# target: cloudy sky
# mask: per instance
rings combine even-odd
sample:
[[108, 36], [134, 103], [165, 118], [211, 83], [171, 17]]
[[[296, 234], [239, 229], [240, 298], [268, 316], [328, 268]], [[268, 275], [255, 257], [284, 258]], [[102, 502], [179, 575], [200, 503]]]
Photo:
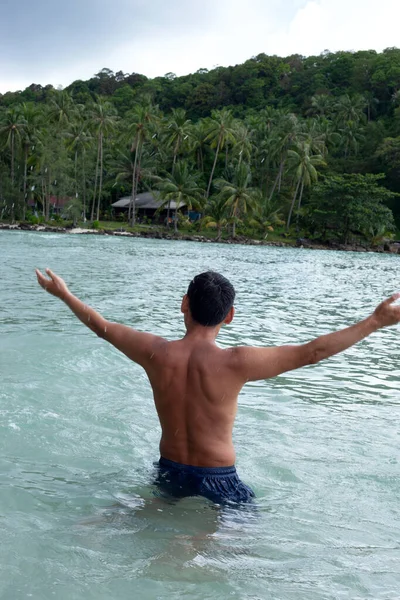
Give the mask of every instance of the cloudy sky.
[[32, 83], [49, 84], [65, 86], [76, 79], [87, 79], [104, 67], [117, 71], [142, 73], [150, 77], [172, 72], [179, 75], [214, 66], [236, 64], [261, 52], [285, 56], [295, 52], [305, 55], [318, 54], [324, 50], [382, 49], [393, 46], [400, 47], [400, 0], [254, 0], [123, 0], [0, 0], [0, 91], [23, 89]]

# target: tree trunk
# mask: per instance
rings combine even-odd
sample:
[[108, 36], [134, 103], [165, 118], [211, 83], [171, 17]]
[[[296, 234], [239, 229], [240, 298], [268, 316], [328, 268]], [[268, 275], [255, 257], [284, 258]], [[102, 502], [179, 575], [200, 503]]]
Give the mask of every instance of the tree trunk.
[[11, 222], [14, 223], [15, 214], [14, 213], [15, 196], [14, 195], [14, 147], [15, 139], [14, 129], [12, 129], [11, 138], [11, 181], [12, 185], [13, 195], [11, 206]]
[[278, 190], [280, 193], [281, 189], [282, 181], [283, 169], [285, 161], [284, 158], [281, 162], [278, 177], [279, 175], [279, 183]]
[[25, 145], [24, 167], [24, 171], [23, 190], [23, 219], [24, 221], [26, 217], [27, 199], [27, 171], [28, 153], [28, 149], [29, 149], [28, 145]]
[[136, 171], [134, 183], [134, 204], [132, 208], [132, 215], [131, 226], [134, 226], [136, 221], [136, 216], [135, 205], [137, 193], [139, 179], [140, 173], [141, 160], [143, 149], [143, 140], [139, 147], [138, 148], [138, 153], [139, 151], [136, 169]]
[[296, 231], [298, 234], [299, 230], [299, 211], [301, 206], [301, 202], [304, 188], [304, 180], [302, 180], [299, 197], [297, 210], [296, 219]]
[[169, 228], [170, 210], [170, 200], [168, 200], [167, 208], [167, 212], [166, 223], [167, 228]]
[[221, 137], [220, 135], [218, 142], [214, 161], [207, 189], [206, 196], [206, 200], [208, 200], [210, 192], [212, 182], [215, 170], [219, 152], [221, 141]]
[[[285, 160], [281, 161], [279, 169], [278, 174], [274, 182], [271, 192], [270, 191], [269, 201], [271, 201], [278, 183], [279, 181], [281, 185], [282, 174], [284, 166], [284, 161]], [[278, 190], [279, 192], [280, 190], [280, 184]]]
[[202, 173], [204, 174], [204, 164], [202, 148], [200, 146], [199, 150], [200, 162], [200, 168]]
[[[132, 179], [132, 183], [131, 200], [129, 205], [128, 216], [128, 221], [133, 227], [135, 220], [135, 201], [136, 197], [135, 192], [136, 174], [137, 166], [138, 150], [138, 146], [136, 146], [135, 151], [135, 156], [133, 170]], [[133, 213], [133, 218], [131, 217]]]
[[83, 191], [83, 216], [84, 224], [86, 221], [86, 186], [85, 165], [85, 153], [83, 150], [82, 155], [82, 176], [83, 180], [82, 182], [83, 188], [82, 193]]
[[296, 199], [301, 181], [301, 179], [299, 179], [297, 184], [295, 192], [291, 205], [288, 217], [286, 229], [289, 230], [291, 219], [292, 214]]
[[78, 190], [77, 171], [77, 162], [78, 152], [76, 148], [75, 153], [74, 163], [75, 181], [75, 187], [76, 199], [78, 196]]
[[100, 206], [102, 190], [103, 170], [103, 134], [101, 131], [100, 138], [100, 167], [99, 188], [99, 193], [97, 207], [97, 221], [99, 221], [100, 215]]
[[45, 192], [45, 188], [44, 179], [42, 176], [42, 216], [45, 217], [45, 197], [46, 199]]
[[14, 129], [12, 129], [11, 138], [11, 181], [13, 189], [14, 187], [14, 180], [15, 176], [14, 171], [14, 161], [15, 147], [14, 149], [15, 143], [15, 136]]
[[174, 224], [174, 230], [176, 234], [178, 231], [178, 213], [179, 199], [176, 203], [175, 213]]
[[48, 168], [48, 181], [45, 189], [46, 193], [46, 213], [45, 217], [46, 221], [49, 221], [50, 213], [50, 183], [51, 179], [50, 175], [50, 171]]
[[218, 243], [221, 239], [222, 232], [222, 228], [219, 222], [217, 225], [217, 236], [216, 241], [218, 241]]
[[95, 178], [95, 182], [94, 189], [92, 206], [91, 215], [91, 220], [93, 223], [94, 219], [94, 212], [96, 200], [97, 191], [98, 171], [99, 162], [100, 150], [100, 145], [98, 142], [98, 147], [96, 163]]

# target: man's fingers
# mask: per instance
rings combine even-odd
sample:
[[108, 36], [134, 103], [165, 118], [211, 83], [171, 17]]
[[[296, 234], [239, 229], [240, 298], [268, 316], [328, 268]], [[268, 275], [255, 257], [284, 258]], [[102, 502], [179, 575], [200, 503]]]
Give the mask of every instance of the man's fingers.
[[38, 269], [35, 269], [35, 270], [37, 277], [38, 282], [41, 286], [43, 289], [47, 290], [47, 287], [50, 282]]
[[388, 304], [391, 304], [396, 301], [396, 300], [400, 298], [400, 293], [396, 293], [394, 294], [386, 300], [387, 305]]
[[53, 281], [55, 280], [55, 276], [53, 272], [48, 268], [46, 268], [46, 272]]

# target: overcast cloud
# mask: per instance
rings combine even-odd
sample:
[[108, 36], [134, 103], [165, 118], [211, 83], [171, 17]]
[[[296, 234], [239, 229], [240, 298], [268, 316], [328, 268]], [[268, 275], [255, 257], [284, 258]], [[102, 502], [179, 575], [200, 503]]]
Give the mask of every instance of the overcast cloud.
[[179, 75], [214, 66], [236, 64], [262, 52], [284, 56], [294, 53], [307, 55], [318, 54], [327, 48], [332, 51], [343, 50], [374, 49], [379, 51], [387, 47], [400, 46], [400, 0], [283, 0], [203, 0], [196, 2], [188, 0], [0, 0], [0, 92], [23, 89], [32, 83], [60, 85], [65, 86], [77, 79], [87, 79], [104, 67], [117, 71], [142, 73], [150, 77], [172, 72]]

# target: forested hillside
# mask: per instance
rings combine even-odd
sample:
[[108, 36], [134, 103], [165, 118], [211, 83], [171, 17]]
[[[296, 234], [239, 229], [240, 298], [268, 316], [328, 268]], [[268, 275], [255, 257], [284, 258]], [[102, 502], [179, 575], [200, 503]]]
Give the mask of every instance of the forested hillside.
[[[236, 66], [203, 70], [178, 78], [172, 73], [153, 79], [135, 73], [125, 74], [104, 69], [87, 81], [75, 81], [63, 91], [33, 84], [24, 91], [0, 95], [0, 214], [3, 219], [32, 218], [28, 203], [49, 219], [52, 197], [70, 197], [69, 215], [85, 214], [91, 220], [111, 216], [110, 206], [120, 195], [133, 195], [147, 189], [157, 190], [166, 203], [179, 198], [205, 215], [203, 224], [223, 231], [266, 234], [272, 228], [294, 228], [318, 239], [362, 237], [373, 242], [395, 230], [393, 218], [400, 220], [400, 70], [400, 50], [392, 48], [380, 53], [370, 51], [329, 53], [307, 58], [296, 55], [284, 58], [262, 54]], [[135, 212], [133, 205], [129, 217], [134, 224]]]

